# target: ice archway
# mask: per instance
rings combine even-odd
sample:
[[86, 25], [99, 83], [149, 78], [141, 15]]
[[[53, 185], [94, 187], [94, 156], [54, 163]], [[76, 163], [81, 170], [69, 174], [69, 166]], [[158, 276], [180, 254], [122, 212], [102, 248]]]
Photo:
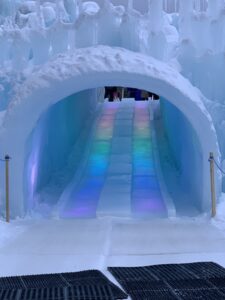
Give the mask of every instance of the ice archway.
[[98, 46], [89, 48], [78, 50], [73, 53], [59, 55], [55, 60], [48, 63], [27, 79], [23, 85], [18, 88], [17, 92], [6, 113], [0, 133], [1, 153], [2, 157], [6, 152], [12, 156], [13, 160], [11, 164], [11, 180], [12, 184], [11, 197], [14, 216], [24, 213], [23, 176], [24, 163], [26, 159], [25, 154], [25, 145], [27, 138], [42, 114], [52, 105], [70, 95], [83, 90], [104, 86], [128, 86], [152, 91], [167, 99], [176, 107], [180, 110], [190, 123], [196, 133], [199, 140], [203, 158], [202, 171], [202, 207], [209, 208], [210, 199], [208, 161], [208, 155], [210, 151], [214, 151], [219, 157], [219, 152], [216, 134], [210, 116], [205, 107], [203, 101], [203, 97], [199, 91], [195, 88], [175, 70], [167, 65], [152, 58], [138, 53], [131, 52], [125, 49], [102, 46]]

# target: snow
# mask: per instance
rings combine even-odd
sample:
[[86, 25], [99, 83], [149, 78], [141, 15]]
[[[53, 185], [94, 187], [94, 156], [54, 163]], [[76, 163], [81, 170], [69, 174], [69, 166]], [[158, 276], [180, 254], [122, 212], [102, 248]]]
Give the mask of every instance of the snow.
[[18, 225], [12, 224], [14, 225], [1, 221], [0, 222], [0, 247], [4, 246], [6, 243], [10, 241], [10, 242], [17, 238], [18, 238], [26, 231], [26, 227], [24, 226]]
[[88, 1], [87, 1], [83, 3], [83, 12], [90, 15], [94, 15], [99, 12], [99, 10], [100, 8], [96, 2]]
[[[179, 91], [184, 93], [186, 97], [190, 98], [192, 102], [198, 105], [204, 114], [209, 118], [209, 114], [204, 106], [203, 102], [204, 100], [199, 91], [192, 86], [189, 81], [188, 81], [177, 72], [169, 66], [148, 56], [137, 53], [134, 53], [121, 48], [113, 48], [105, 46], [97, 46], [75, 51], [73, 54], [61, 54], [54, 60], [44, 65], [40, 70], [28, 75], [28, 80], [24, 83], [22, 87], [19, 87], [17, 93], [10, 103], [12, 103], [9, 109], [9, 115], [14, 105], [16, 105], [17, 101], [20, 102], [28, 97], [35, 90], [44, 88], [49, 85], [51, 81], [64, 81], [76, 75], [82, 75], [88, 72], [91, 73], [104, 71], [107, 72], [118, 72], [135, 73], [153, 77], [157, 80], [163, 81], [173, 86]], [[166, 94], [162, 90], [161, 94]], [[195, 95], [199, 92], [199, 96]]]
[[215, 219], [213, 220], [213, 224], [217, 227], [223, 231], [224, 231], [225, 227], [225, 194], [223, 193], [222, 192], [220, 199], [218, 200], [220, 200], [218, 205], [217, 206], [217, 213]]
[[[125, 1], [121, 0], [93, 1], [71, 0], [57, 1], [5, 0], [0, 2], [0, 159], [7, 154], [13, 157], [10, 163], [10, 205], [12, 217], [23, 217], [29, 212], [30, 218], [17, 219], [10, 224], [0, 222], [0, 275], [8, 275], [58, 272], [97, 268], [107, 273], [106, 267], [110, 265], [125, 265], [129, 266], [162, 263], [212, 260], [225, 266], [225, 193], [225, 179], [216, 168], [217, 216], [212, 220], [207, 219], [210, 209], [210, 185], [208, 155], [213, 151], [217, 163], [225, 160], [225, 78], [224, 33], [225, 24], [224, 1], [220, 0], [198, 1], [177, 0]], [[98, 96], [98, 89], [105, 86], [126, 86], [148, 90], [160, 95], [160, 103], [155, 120], [152, 112], [143, 118], [152, 128], [151, 134], [156, 167], [153, 181], [159, 187], [169, 218], [162, 219], [131, 218], [132, 213], [146, 203], [140, 201], [141, 195], [146, 195], [146, 190], [134, 191], [141, 180], [135, 181], [134, 174], [139, 175], [140, 162], [134, 162], [135, 138], [131, 128], [137, 129], [138, 125], [129, 106], [114, 119], [108, 118], [108, 131], [94, 129], [100, 118], [107, 119], [101, 109], [108, 106]], [[96, 194], [94, 211], [98, 218], [85, 220], [67, 220], [55, 219], [60, 213], [51, 208], [70, 201], [70, 191], [74, 191], [83, 170], [87, 170], [86, 178], [91, 187], [93, 176], [93, 162], [99, 162], [99, 158], [91, 161], [93, 136], [96, 132], [109, 146], [112, 155], [104, 158], [100, 171], [109, 171], [95, 182], [103, 184]], [[5, 201], [4, 164], [0, 164], [0, 214], [4, 216]], [[180, 216], [199, 215], [195, 218], [174, 218], [175, 214]], [[91, 199], [84, 192], [82, 201]], [[143, 170], [148, 176], [151, 168]], [[114, 218], [105, 215], [124, 216]]]
[[209, 223], [209, 219], [182, 219], [146, 221], [118, 218], [102, 218], [89, 220], [23, 220], [13, 221], [11, 225], [0, 223], [0, 233], [4, 230], [7, 240], [0, 238], [0, 276], [4, 276], [75, 271], [98, 268], [108, 275], [106, 268], [110, 266], [133, 266], [201, 261], [213, 261], [225, 265], [225, 235]]

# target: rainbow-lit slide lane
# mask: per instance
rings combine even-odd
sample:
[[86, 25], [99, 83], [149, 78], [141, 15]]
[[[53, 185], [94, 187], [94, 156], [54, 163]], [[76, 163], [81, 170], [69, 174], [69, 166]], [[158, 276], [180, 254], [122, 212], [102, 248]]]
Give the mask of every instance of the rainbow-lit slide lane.
[[82, 175], [80, 181], [77, 182], [76, 178], [73, 179], [64, 193], [63, 199], [61, 199], [62, 204], [60, 211], [60, 216], [64, 218], [88, 218], [95, 217], [99, 199], [106, 177], [108, 167], [111, 148], [111, 142], [113, 134], [114, 120], [118, 107], [119, 103], [107, 103], [103, 106], [103, 110], [100, 118], [98, 121], [95, 131], [88, 159]]
[[133, 163], [132, 180], [132, 184], [131, 207], [132, 215], [138, 217], [167, 216], [167, 209], [162, 197], [159, 183], [157, 178], [155, 162], [153, 154], [152, 139], [150, 124], [149, 107], [148, 102], [135, 102], [135, 109], [133, 127]]
[[105, 103], [100, 117], [95, 127], [93, 137], [90, 144], [90, 150], [86, 162], [83, 167], [79, 179], [75, 176], [68, 186], [65, 190], [60, 200], [60, 216], [63, 218], [88, 218], [105, 215], [135, 217], [164, 217], [168, 215], [166, 206], [163, 200], [156, 172], [155, 160], [154, 160], [150, 119], [148, 102], [137, 102], [130, 100], [126, 100], [121, 103]]
[[125, 100], [118, 104], [119, 106], [114, 123], [114, 128], [109, 165], [105, 182], [99, 201], [97, 212], [97, 216], [108, 216], [131, 217], [131, 205], [132, 163], [132, 147], [133, 125], [134, 105], [134, 101]]

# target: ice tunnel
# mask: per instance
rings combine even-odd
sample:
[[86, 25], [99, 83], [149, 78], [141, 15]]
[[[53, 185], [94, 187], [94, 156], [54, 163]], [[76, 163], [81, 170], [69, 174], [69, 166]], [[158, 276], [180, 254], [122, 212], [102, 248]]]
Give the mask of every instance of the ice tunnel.
[[[37, 209], [49, 215], [48, 208], [57, 204], [58, 211], [54, 212], [61, 217], [93, 217], [106, 214], [148, 216], [168, 216], [173, 212], [185, 215], [191, 214], [196, 208], [198, 212], [208, 212], [210, 207], [210, 196], [208, 154], [212, 151], [219, 157], [219, 152], [216, 134], [211, 122], [211, 118], [205, 107], [202, 94], [177, 72], [167, 65], [147, 56], [119, 48], [97, 46], [76, 51], [72, 54], [61, 55], [44, 66], [27, 80], [18, 90], [1, 127], [0, 137], [1, 145], [1, 156], [8, 152], [12, 158], [11, 167], [11, 206], [14, 217]], [[137, 88], [153, 92], [160, 95], [160, 117], [155, 121], [151, 121], [151, 108], [147, 102], [137, 103], [131, 102], [98, 104], [100, 88], [105, 86], [123, 86]], [[185, 195], [180, 202], [180, 194]], [[218, 180], [217, 187], [221, 186]], [[38, 195], [39, 189], [43, 192]]]

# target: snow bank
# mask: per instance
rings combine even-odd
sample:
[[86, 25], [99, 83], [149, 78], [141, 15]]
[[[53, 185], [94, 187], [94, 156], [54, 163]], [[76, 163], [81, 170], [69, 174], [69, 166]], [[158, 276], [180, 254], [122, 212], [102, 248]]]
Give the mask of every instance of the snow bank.
[[[113, 280], [107, 272], [107, 266], [133, 266], [192, 262], [203, 261], [214, 261], [224, 266], [225, 264], [224, 254], [225, 242], [224, 234], [214, 227], [206, 220], [203, 221], [186, 219], [144, 221], [115, 218], [103, 218], [105, 219], [82, 220], [57, 220], [23, 221], [23, 225], [26, 229], [24, 233], [19, 236], [15, 232], [15, 236], [0, 249], [0, 276], [10, 276], [30, 274], [43, 274], [50, 273], [71, 272], [96, 268], [105, 272], [108, 277]], [[0, 232], [4, 229], [0, 225]]]
[[212, 222], [215, 226], [219, 228], [223, 231], [225, 230], [225, 193], [222, 193], [218, 200], [217, 208], [217, 212], [216, 216], [212, 221]]
[[12, 241], [19, 237], [25, 230], [25, 227], [20, 224], [21, 225], [15, 225], [14, 223], [10, 224], [2, 221], [0, 221], [0, 248], [2, 248], [7, 242], [8, 241]]

